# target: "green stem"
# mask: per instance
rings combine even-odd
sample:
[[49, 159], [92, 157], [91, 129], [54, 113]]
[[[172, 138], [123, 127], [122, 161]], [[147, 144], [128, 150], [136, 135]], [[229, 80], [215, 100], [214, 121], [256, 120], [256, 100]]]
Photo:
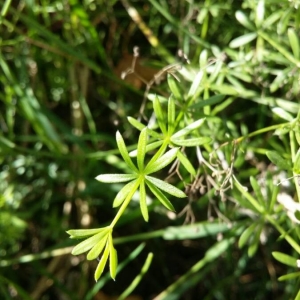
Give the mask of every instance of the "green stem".
[[142, 179], [142, 177], [139, 177], [136, 182], [132, 189], [129, 193], [124, 201], [121, 206], [118, 212], [114, 218], [111, 224], [110, 225], [111, 228], [113, 228], [121, 216], [124, 212], [129, 203], [132, 198], [132, 197], [137, 190], [139, 186]]
[[296, 241], [278, 224], [270, 215], [265, 215], [265, 218], [280, 232], [285, 239], [294, 249], [299, 255], [300, 253], [300, 247]]
[[159, 157], [163, 155], [165, 151], [169, 144], [169, 140], [168, 138], [164, 140], [163, 143], [159, 149], [151, 159], [147, 165], [149, 165], [153, 163], [153, 161], [156, 161]]

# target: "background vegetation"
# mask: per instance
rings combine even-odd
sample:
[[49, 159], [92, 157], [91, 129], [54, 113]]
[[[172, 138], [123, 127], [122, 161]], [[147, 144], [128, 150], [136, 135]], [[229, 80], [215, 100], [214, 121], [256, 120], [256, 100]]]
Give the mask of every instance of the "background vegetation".
[[[231, 0], [180, 1], [162, 0], [136, 1], [75, 0], [63, 1], [6, 1], [1, 2], [0, 39], [0, 289], [1, 299], [115, 299], [122, 295], [134, 299], [300, 299], [297, 261], [299, 254], [299, 188], [296, 177], [285, 182], [288, 177], [299, 174], [299, 72], [300, 62], [299, 41], [300, 1], [252, 0], [237, 1]], [[156, 202], [154, 195], [148, 194], [150, 222], [144, 222], [136, 196], [118, 223], [113, 234], [119, 258], [119, 267], [116, 281], [111, 280], [106, 270], [96, 284], [93, 277], [97, 261], [87, 261], [84, 255], [74, 256], [70, 254], [77, 241], [68, 239], [67, 230], [103, 227], [110, 223], [117, 211], [111, 205], [123, 183], [105, 184], [96, 181], [94, 177], [104, 173], [126, 173], [127, 168], [119, 154], [115, 138], [116, 130], [120, 131], [130, 150], [136, 149], [139, 133], [128, 121], [127, 116], [138, 118], [145, 125], [153, 126], [153, 94], [161, 95], [162, 103], [172, 94], [176, 96], [176, 113], [184, 112], [186, 124], [206, 116], [206, 123], [197, 131], [197, 136], [211, 137], [212, 141], [202, 146], [182, 149], [197, 172], [194, 177], [181, 166], [162, 170], [159, 175], [186, 193], [187, 198], [169, 198], [178, 213], [169, 212]], [[133, 74], [121, 79], [122, 72], [132, 67], [135, 45], [140, 48]], [[151, 251], [154, 255], [151, 264], [148, 255]], [[185, 107], [186, 99], [194, 99]]]

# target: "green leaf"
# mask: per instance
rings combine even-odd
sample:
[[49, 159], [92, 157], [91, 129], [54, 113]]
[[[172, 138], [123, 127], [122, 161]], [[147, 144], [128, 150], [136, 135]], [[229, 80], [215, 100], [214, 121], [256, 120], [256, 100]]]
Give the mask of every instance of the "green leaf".
[[188, 159], [181, 151], [178, 151], [177, 153], [177, 157], [184, 167], [190, 174], [194, 176], [196, 175], [196, 171], [189, 160]]
[[130, 117], [127, 117], [128, 120], [131, 125], [133, 126], [137, 129], [141, 131], [142, 130], [147, 126], [143, 124], [134, 118], [133, 118], [129, 116]]
[[123, 158], [126, 163], [129, 167], [131, 169], [135, 172], [138, 172], [138, 170], [134, 164], [129, 156], [128, 151], [127, 151], [125, 143], [121, 134], [120, 134], [118, 130], [116, 134], [116, 139], [119, 151]]
[[178, 81], [170, 74], [169, 73], [167, 78], [168, 80], [168, 84], [171, 91], [174, 96], [177, 100], [180, 100], [182, 98], [180, 89], [178, 83]]
[[229, 43], [229, 47], [232, 48], [237, 48], [246, 44], [247, 44], [257, 38], [257, 33], [253, 32], [255, 33], [248, 33], [244, 35], [238, 37], [234, 39]]
[[[162, 140], [155, 142], [151, 143], [146, 146], [146, 153], [157, 148], [162, 145], [163, 141], [164, 140]], [[136, 157], [137, 155], [137, 150], [133, 150], [135, 151], [132, 151], [128, 154], [132, 157]]]
[[160, 103], [158, 98], [156, 97], [154, 100], [153, 104], [153, 108], [156, 116], [157, 122], [160, 128], [162, 133], [165, 135], [167, 134], [167, 131], [165, 121], [165, 117], [162, 110]]
[[169, 164], [176, 158], [179, 148], [173, 148], [167, 152], [155, 161], [153, 162], [149, 162], [144, 171], [145, 174], [148, 174], [153, 173], [159, 170], [160, 170]]
[[257, 27], [260, 27], [262, 24], [265, 18], [264, 15], [265, 17], [265, 5], [264, 0], [259, 0], [256, 7], [256, 11], [255, 22]]
[[201, 145], [210, 143], [213, 140], [209, 137], [203, 137], [187, 139], [174, 139], [172, 136], [171, 140], [175, 145], [180, 146], [190, 147], [199, 146]]
[[148, 222], [149, 218], [147, 205], [146, 200], [145, 182], [143, 181], [141, 181], [139, 189], [140, 193], [140, 206], [143, 217], [146, 222]]
[[172, 96], [171, 96], [168, 101], [168, 135], [171, 136], [175, 129], [175, 102]]
[[288, 31], [288, 36], [290, 44], [292, 49], [293, 54], [297, 60], [298, 58], [299, 60], [299, 54], [300, 56], [299, 49], [299, 40], [297, 35], [294, 29], [293, 28], [289, 28]]
[[100, 255], [104, 248], [107, 242], [108, 236], [108, 232], [88, 253], [87, 256], [87, 260], [93, 260], [97, 258]]
[[216, 95], [204, 100], [202, 100], [194, 104], [189, 107], [189, 110], [198, 109], [199, 109], [206, 106], [210, 106], [218, 103], [222, 101], [225, 97], [225, 95]]
[[144, 128], [141, 132], [139, 136], [139, 138], [137, 150], [137, 164], [140, 171], [142, 171], [144, 168], [144, 160], [146, 151], [147, 135], [147, 128]]
[[110, 274], [112, 279], [115, 280], [117, 268], [118, 261], [117, 256], [117, 252], [113, 245], [113, 239], [111, 234], [109, 237], [109, 242], [108, 240], [109, 245], [110, 259], [109, 265], [110, 269]]
[[248, 249], [248, 255], [249, 257], [253, 257], [255, 254], [257, 250], [260, 240], [260, 236], [263, 228], [263, 224], [259, 224], [257, 227], [256, 231], [254, 231], [253, 241], [252, 239]]
[[190, 224], [192, 225], [173, 226], [167, 227], [164, 232], [163, 237], [164, 239], [169, 240], [175, 240], [196, 239], [201, 238], [209, 236], [215, 236], [220, 233], [228, 231], [232, 229], [226, 224], [218, 222], [220, 221], [215, 222], [211, 222], [205, 221], [205, 222]]
[[255, 26], [254, 25], [245, 14], [241, 11], [237, 11], [235, 14], [236, 18], [239, 22], [240, 23], [245, 27], [251, 31], [254, 31], [255, 30]]
[[108, 241], [107, 241], [105, 249], [103, 254], [101, 258], [95, 271], [94, 277], [96, 282], [97, 282], [103, 272], [105, 266], [109, 255], [109, 250], [110, 250], [108, 245]]
[[271, 253], [275, 259], [283, 264], [296, 268], [297, 268], [297, 258], [295, 258], [291, 256], [280, 252], [275, 251]]
[[76, 246], [73, 249], [71, 253], [74, 255], [78, 255], [85, 252], [89, 250], [105, 236], [110, 230], [110, 228], [104, 228], [106, 229], [97, 234], [91, 237], [80, 243]]
[[171, 140], [176, 139], [178, 138], [186, 135], [192, 131], [198, 128], [204, 123], [206, 118], [202, 118], [190, 124], [184, 128], [177, 132], [172, 136]]
[[241, 235], [239, 239], [239, 240], [238, 244], [239, 248], [245, 247], [244, 246], [252, 235], [255, 230], [255, 229], [257, 225], [257, 223], [254, 223], [252, 224], [245, 230], [244, 231]]
[[286, 170], [291, 170], [290, 162], [286, 159], [285, 159], [275, 151], [267, 151], [266, 154], [270, 161], [281, 169]]
[[[300, 277], [300, 272], [293, 272], [295, 273], [290, 273], [279, 277], [278, 280], [281, 281], [290, 280], [294, 279], [298, 277]], [[295, 300], [298, 300], [296, 297]]]
[[131, 180], [136, 179], [137, 175], [135, 174], [100, 174], [102, 175], [98, 175], [95, 179], [98, 181], [105, 183], [115, 183], [126, 182]]
[[202, 89], [202, 87], [200, 85], [201, 82], [205, 71], [201, 70], [196, 74], [195, 78], [194, 78], [187, 97], [189, 100], [191, 99], [195, 100], [198, 96]]
[[94, 235], [104, 230], [106, 230], [106, 228], [98, 228], [96, 229], [78, 229], [68, 230], [67, 233], [68, 234], [70, 235], [70, 238], [85, 238], [89, 236]]
[[154, 185], [151, 182], [147, 181], [146, 181], [147, 185], [150, 189], [152, 192], [163, 205], [168, 209], [172, 211], [176, 211], [175, 210], [172, 204], [162, 192]]
[[295, 159], [295, 160], [293, 168], [293, 172], [297, 174], [300, 174], [300, 149], [298, 149]]
[[250, 176], [250, 182], [253, 189], [255, 193], [256, 197], [258, 201], [261, 205], [262, 206], [265, 208], [266, 208], [266, 203], [263, 196], [261, 191], [261, 187], [253, 176]]
[[119, 191], [114, 200], [113, 205], [114, 208], [120, 206], [123, 202], [136, 183], [137, 180], [133, 180], [127, 184]]
[[110, 259], [109, 263], [110, 269], [110, 275], [113, 280], [115, 280], [117, 269], [118, 260], [117, 253], [116, 249], [111, 244], [110, 255]]
[[155, 178], [151, 176], [146, 176], [147, 184], [150, 182], [158, 188], [174, 196], [179, 198], [183, 198], [187, 197], [186, 194], [179, 189], [172, 185], [166, 182], [159, 179]]

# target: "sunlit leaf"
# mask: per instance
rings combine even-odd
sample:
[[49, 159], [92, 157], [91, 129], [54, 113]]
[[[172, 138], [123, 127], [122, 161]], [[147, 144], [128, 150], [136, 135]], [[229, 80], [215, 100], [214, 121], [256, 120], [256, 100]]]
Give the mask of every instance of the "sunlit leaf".
[[234, 39], [229, 43], [229, 47], [233, 48], [237, 48], [246, 44], [247, 44], [257, 38], [257, 33], [253, 32], [255, 33], [248, 33], [244, 35], [238, 37]]
[[190, 147], [199, 146], [201, 145], [210, 143], [213, 140], [209, 137], [198, 137], [200, 138], [183, 139], [179, 139], [171, 138], [171, 140], [175, 145], [179, 146]]
[[70, 236], [70, 238], [85, 238], [89, 236], [94, 235], [104, 230], [108, 230], [105, 228], [98, 228], [94, 229], [76, 229], [68, 230], [67, 232]]
[[115, 183], [126, 182], [132, 180], [136, 178], [136, 175], [134, 174], [100, 174], [102, 175], [98, 175], [95, 179], [101, 182], [106, 183]]
[[110, 230], [110, 228], [106, 228], [106, 229], [95, 235], [91, 237], [80, 243], [73, 248], [72, 253], [74, 255], [78, 255], [85, 252], [89, 250], [105, 236]]
[[87, 256], [87, 260], [93, 260], [97, 258], [100, 255], [104, 248], [107, 242], [108, 234], [108, 232], [88, 253]]
[[137, 149], [137, 163], [139, 170], [143, 170], [144, 168], [144, 160], [146, 152], [147, 134], [147, 128], [144, 128], [141, 132], [139, 136], [138, 146]]
[[108, 242], [107, 241], [106, 246], [104, 252], [101, 258], [95, 271], [94, 277], [96, 282], [97, 282], [103, 272], [105, 266], [108, 259], [109, 253], [110, 248], [109, 250]]
[[299, 59], [300, 52], [299, 47], [299, 40], [298, 36], [293, 28], [289, 28], [288, 31], [288, 36], [289, 40], [293, 53], [293, 54], [295, 57], [295, 58]]
[[169, 164], [176, 158], [178, 150], [178, 148], [173, 148], [167, 152], [155, 161], [153, 162], [149, 162], [144, 171], [146, 175], [147, 174], [148, 174], [156, 172], [159, 170], [160, 170]]
[[167, 134], [166, 123], [166, 119], [162, 110], [159, 99], [157, 97], [154, 99], [153, 106], [153, 107], [157, 121], [158, 125], [160, 128], [162, 133], [166, 135]]
[[118, 193], [115, 198], [113, 203], [113, 207], [117, 207], [121, 205], [129, 193], [132, 189], [134, 185], [135, 185], [137, 180], [133, 180], [124, 186]]
[[149, 181], [158, 188], [174, 196], [179, 198], [183, 198], [187, 197], [186, 194], [179, 189], [172, 185], [168, 183], [157, 178], [152, 177], [150, 176], [146, 176], [146, 180]]
[[110, 259], [109, 263], [110, 269], [110, 275], [113, 280], [115, 280], [117, 270], [118, 260], [117, 253], [116, 249], [115, 249], [112, 244], [110, 251]]
[[171, 96], [168, 101], [168, 135], [170, 135], [174, 132], [175, 128], [175, 103], [173, 97]]
[[196, 175], [196, 171], [195, 169], [187, 157], [180, 151], [177, 152], [177, 157], [184, 167], [190, 174], [194, 176]]
[[135, 172], [138, 172], [138, 170], [134, 164], [133, 163], [130, 157], [126, 148], [126, 146], [122, 136], [119, 132], [118, 130], [116, 134], [116, 139], [119, 151], [127, 165]]
[[178, 138], [186, 135], [192, 131], [198, 128], [205, 122], [205, 118], [202, 118], [190, 124], [184, 128], [177, 132], [172, 136], [172, 140], [174, 139], [178, 139]]
[[253, 23], [249, 20], [248, 16], [246, 16], [246, 14], [241, 11], [237, 11], [235, 14], [236, 18], [239, 22], [240, 23], [245, 27], [251, 31], [254, 31], [255, 29], [255, 27]]
[[146, 222], [148, 222], [149, 218], [147, 205], [146, 200], [145, 182], [143, 181], [142, 181], [139, 188], [140, 194], [140, 206], [143, 217]]
[[[290, 280], [300, 277], [300, 272], [293, 272], [295, 273], [290, 273], [279, 277], [278, 280], [281, 281]], [[296, 297], [295, 299], [297, 299]]]
[[171, 91], [175, 98], [179, 100], [180, 99], [182, 98], [181, 93], [178, 82], [171, 74], [168, 74], [168, 84]]
[[154, 185], [151, 182], [147, 181], [147, 184], [150, 189], [152, 192], [163, 205], [168, 209], [172, 211], [176, 211], [175, 210], [172, 204], [162, 192]]
[[284, 253], [279, 252], [275, 251], [273, 252], [272, 253], [273, 257], [277, 260], [283, 264], [296, 268], [297, 268], [297, 258], [291, 256]]

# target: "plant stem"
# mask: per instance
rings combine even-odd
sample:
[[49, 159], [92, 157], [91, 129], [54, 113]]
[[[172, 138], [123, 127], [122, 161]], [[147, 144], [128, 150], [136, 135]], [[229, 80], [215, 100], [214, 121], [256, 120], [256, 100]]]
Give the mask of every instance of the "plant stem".
[[129, 193], [124, 201], [121, 206], [118, 212], [114, 218], [111, 224], [110, 225], [111, 228], [113, 228], [121, 216], [124, 212], [129, 203], [132, 198], [132, 197], [138, 188], [143, 177], [139, 177], [136, 182], [132, 189]]

